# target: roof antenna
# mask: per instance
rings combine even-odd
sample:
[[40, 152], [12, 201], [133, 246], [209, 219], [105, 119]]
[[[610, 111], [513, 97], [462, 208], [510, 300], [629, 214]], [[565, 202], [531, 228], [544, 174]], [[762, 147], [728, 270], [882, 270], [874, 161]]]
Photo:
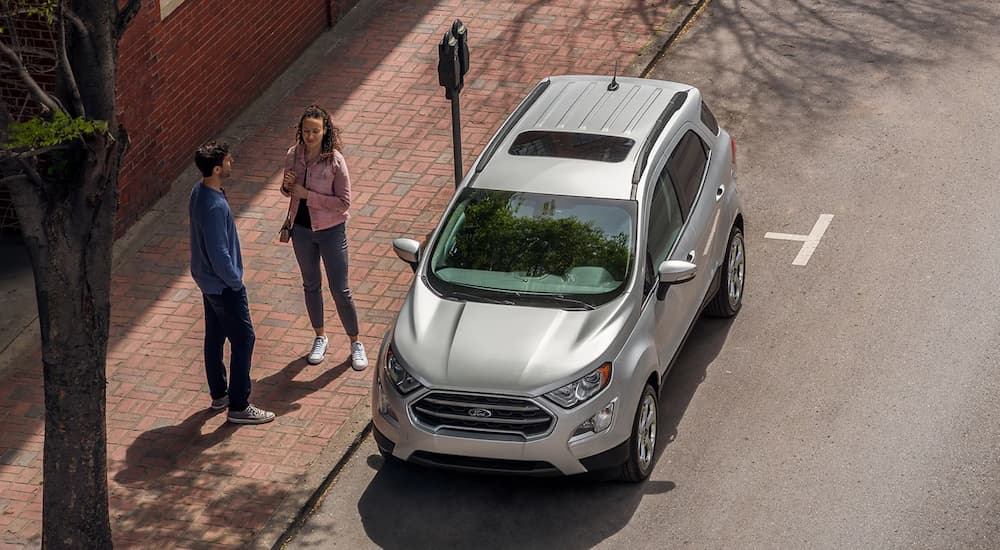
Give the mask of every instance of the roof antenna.
[[607, 88], [608, 91], [615, 91], [619, 89], [619, 85], [616, 80], [617, 72], [618, 61], [616, 59], [615, 63], [614, 74], [612, 80], [608, 85]]

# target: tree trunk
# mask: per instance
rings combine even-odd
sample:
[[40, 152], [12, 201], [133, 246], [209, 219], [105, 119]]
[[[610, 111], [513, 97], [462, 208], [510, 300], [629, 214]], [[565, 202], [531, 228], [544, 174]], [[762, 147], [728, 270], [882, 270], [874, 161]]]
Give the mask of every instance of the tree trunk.
[[[118, 11], [119, 0], [60, 0], [52, 11], [57, 24], [57, 96], [72, 116], [108, 122], [108, 134], [90, 135], [64, 144], [32, 161], [20, 160], [25, 173], [3, 178], [9, 187], [34, 271], [41, 337], [44, 380], [45, 417], [42, 547], [47, 548], [104, 549], [113, 547], [108, 508], [106, 429], [106, 361], [109, 329], [112, 246], [118, 198], [118, 170], [128, 137], [116, 124], [115, 89], [119, 36], [141, 2], [128, 0], [124, 14]], [[36, 101], [52, 103], [51, 99], [35, 96]], [[71, 25], [63, 18], [72, 14]]]
[[106, 363], [110, 307], [111, 246], [117, 199], [118, 146], [105, 135], [88, 138], [76, 181], [61, 181], [46, 185], [49, 199], [45, 205], [21, 204], [14, 193], [35, 275], [44, 371], [45, 420], [43, 510], [43, 548], [112, 548], [108, 503], [106, 439]]
[[[121, 152], [117, 142], [107, 136], [92, 136], [73, 155], [79, 155], [78, 171], [67, 181], [45, 181], [41, 188], [24, 178], [12, 185], [15, 204], [34, 271], [41, 337], [44, 375], [45, 417], [43, 509], [43, 548], [112, 548], [112, 541], [108, 509], [106, 437], [106, 359], [109, 327], [111, 256], [117, 195], [117, 173]], [[36, 194], [45, 194], [46, 201], [37, 201]]]

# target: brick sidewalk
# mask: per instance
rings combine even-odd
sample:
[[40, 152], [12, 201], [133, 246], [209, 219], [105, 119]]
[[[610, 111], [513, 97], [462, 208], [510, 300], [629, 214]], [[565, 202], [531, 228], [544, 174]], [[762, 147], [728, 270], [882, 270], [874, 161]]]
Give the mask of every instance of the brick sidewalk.
[[[358, 374], [347, 366], [348, 346], [327, 294], [330, 352], [322, 366], [306, 366], [303, 356], [312, 340], [292, 249], [274, 239], [287, 202], [277, 191], [276, 177], [303, 106], [314, 101], [328, 107], [343, 130], [355, 194], [350, 225], [351, 280], [373, 366], [382, 334], [397, 311], [411, 279], [410, 270], [391, 253], [391, 239], [401, 236], [421, 237], [431, 230], [454, 190], [449, 105], [436, 81], [437, 43], [454, 18], [460, 17], [469, 29], [473, 65], [462, 96], [464, 161], [467, 168], [501, 121], [536, 82], [547, 74], [610, 73], [617, 59], [621, 71], [649, 52], [642, 49], [670, 23], [679, 21], [692, 1], [547, 0], [366, 0], [358, 9], [372, 12], [363, 25], [344, 31], [329, 51], [315, 51], [332, 40], [323, 37], [305, 54], [320, 58], [276, 108], [249, 125], [234, 154], [236, 161], [228, 195], [238, 218], [252, 314], [257, 330], [253, 402], [279, 414], [275, 423], [237, 428], [224, 422], [225, 414], [210, 412], [201, 355], [203, 327], [201, 298], [189, 275], [186, 205], [151, 214], [160, 216], [137, 239], [136, 252], [114, 270], [107, 395], [109, 464], [112, 524], [117, 547], [230, 548], [273, 545], [267, 525], [285, 525], [293, 518], [276, 515], [298, 510], [332, 464], [330, 455], [346, 451], [331, 444], [348, 419], [364, 411], [372, 370]], [[0, 548], [40, 545], [43, 421], [40, 360], [37, 352], [0, 380]], [[185, 194], [194, 181], [178, 181]]]

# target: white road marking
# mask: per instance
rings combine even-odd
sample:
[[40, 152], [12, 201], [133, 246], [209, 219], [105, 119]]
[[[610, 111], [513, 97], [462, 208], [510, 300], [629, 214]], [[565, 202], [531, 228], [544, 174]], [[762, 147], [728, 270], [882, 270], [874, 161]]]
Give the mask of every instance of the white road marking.
[[798, 266], [805, 266], [818, 246], [822, 237], [829, 226], [834, 216], [831, 214], [820, 215], [811, 232], [807, 235], [790, 234], [786, 233], [768, 232], [764, 235], [765, 238], [803, 242], [801, 249], [792, 264]]

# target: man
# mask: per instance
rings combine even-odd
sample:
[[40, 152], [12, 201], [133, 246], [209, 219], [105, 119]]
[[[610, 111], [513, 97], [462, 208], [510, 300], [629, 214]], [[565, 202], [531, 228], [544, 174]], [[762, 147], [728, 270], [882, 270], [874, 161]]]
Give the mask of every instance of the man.
[[[206, 374], [212, 399], [211, 408], [218, 411], [228, 407], [228, 422], [240, 424], [260, 424], [272, 421], [276, 414], [257, 408], [249, 403], [251, 387], [250, 371], [255, 335], [249, 310], [246, 289], [242, 282], [243, 268], [239, 239], [231, 211], [221, 183], [231, 175], [232, 161], [227, 144], [210, 141], [199, 148], [195, 156], [195, 163], [204, 178], [192, 188], [189, 203], [191, 254], [191, 273], [202, 292], [205, 315], [205, 333], [204, 350]], [[223, 355], [224, 343], [228, 337], [231, 347], [229, 386]]]

